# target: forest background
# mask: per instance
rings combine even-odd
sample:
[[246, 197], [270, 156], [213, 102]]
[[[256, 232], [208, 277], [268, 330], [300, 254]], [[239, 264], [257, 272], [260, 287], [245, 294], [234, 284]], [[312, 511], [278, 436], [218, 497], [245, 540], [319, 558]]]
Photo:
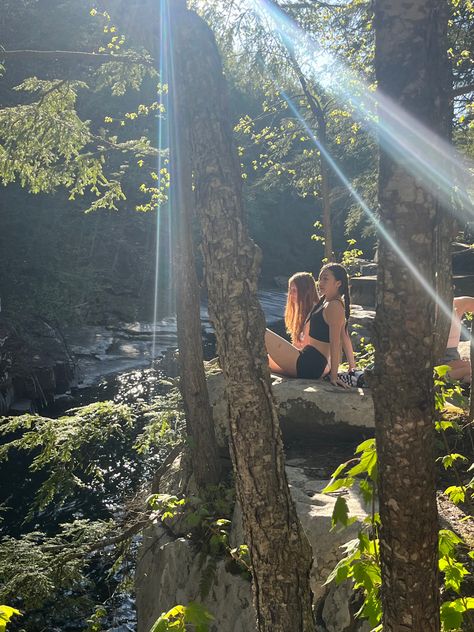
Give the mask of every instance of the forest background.
[[[136, 207], [148, 208], [154, 168], [141, 168], [127, 151], [106, 151], [102, 152], [110, 181], [119, 182], [126, 199], [115, 199], [114, 208], [101, 208], [87, 215], [83, 211], [98, 200], [89, 192], [70, 201], [70, 191], [49, 181], [46, 187], [26, 178], [26, 188], [21, 187], [20, 169], [1, 195], [2, 229], [0, 233], [0, 294], [4, 311], [15, 314], [31, 311], [64, 322], [102, 322], [139, 319], [152, 320], [155, 274], [156, 214], [137, 212]], [[320, 166], [312, 140], [278, 96], [278, 83], [306, 108], [307, 103], [289, 58], [282, 60], [281, 42], [264, 43], [263, 34], [243, 13], [237, 29], [226, 26], [228, 7], [214, 2], [205, 14], [218, 33], [231, 91], [231, 101], [241, 160], [250, 232], [263, 251], [261, 284], [271, 285], [275, 276], [288, 275], [302, 269], [317, 271], [324, 253], [320, 227], [313, 225], [322, 219]], [[0, 28], [2, 48], [10, 50], [118, 51], [108, 45], [141, 51], [156, 47], [158, 26], [152, 3], [128, 3], [125, 11], [121, 11], [121, 2], [104, 2], [98, 10], [111, 12], [109, 20], [101, 14], [90, 15], [98, 3], [48, 0], [42, 2], [6, 0], [3, 4]], [[0, 88], [0, 105], [9, 108], [32, 101], [34, 93], [12, 90], [30, 76], [51, 82], [57, 79], [84, 82], [74, 88], [78, 116], [89, 123], [90, 133], [96, 137], [116, 136], [120, 142], [143, 137], [157, 146], [159, 110], [138, 110], [157, 101], [156, 76], [146, 76], [134, 86], [115, 86], [106, 76], [109, 69], [89, 65], [87, 59], [28, 55], [7, 57]], [[374, 202], [376, 175], [376, 152], [374, 143], [347, 111], [330, 102], [321, 91], [309, 85], [326, 110], [328, 150], [367, 201]], [[328, 39], [330, 30], [339, 27], [326, 43], [372, 80], [373, 35], [370, 13], [363, 2], [351, 2], [343, 13], [328, 9], [307, 12], [307, 26]], [[335, 175], [329, 174], [334, 249], [338, 254], [347, 249], [347, 238], [353, 238], [369, 259], [374, 254], [374, 231], [362, 218], [362, 213]], [[453, 56], [462, 72], [471, 63], [464, 55], [468, 23], [453, 30]], [[472, 151], [471, 119], [459, 110], [456, 119], [459, 140]], [[60, 116], [61, 93], [57, 102], [48, 105]], [[11, 124], [5, 116], [1, 122], [5, 129]], [[41, 126], [29, 133], [39, 136]], [[32, 197], [27, 189], [42, 192]], [[471, 19], [465, 9], [462, 20]]]

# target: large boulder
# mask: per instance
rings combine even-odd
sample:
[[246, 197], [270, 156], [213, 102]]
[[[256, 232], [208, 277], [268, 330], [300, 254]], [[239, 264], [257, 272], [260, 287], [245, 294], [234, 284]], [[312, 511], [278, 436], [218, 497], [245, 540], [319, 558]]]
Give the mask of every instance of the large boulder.
[[[274, 376], [272, 388], [280, 419], [281, 426], [285, 442], [303, 440], [306, 444], [319, 443], [326, 438], [347, 440], [356, 439], [364, 435], [372, 435], [374, 426], [374, 409], [370, 389], [353, 388], [349, 389], [338, 388], [322, 380], [303, 380]], [[225, 447], [228, 443], [228, 408], [225, 396], [223, 375], [219, 370], [208, 374], [208, 388], [219, 445]]]
[[[136, 576], [136, 586], [138, 621], [138, 632], [147, 632], [161, 613], [175, 605], [196, 601], [201, 602], [215, 617], [212, 632], [255, 632], [255, 613], [253, 608], [250, 582], [240, 574], [232, 574], [225, 559], [211, 559], [203, 556], [191, 541], [179, 533], [174, 535], [169, 527], [156, 524], [146, 530], [140, 550]], [[314, 459], [307, 460], [300, 458], [288, 462], [286, 470], [292, 496], [300, 519], [312, 546], [314, 559], [311, 580], [319, 632], [364, 632], [370, 629], [367, 623], [355, 620], [353, 615], [357, 609], [350, 584], [325, 586], [328, 575], [342, 556], [341, 545], [355, 537], [367, 512], [360, 497], [353, 490], [345, 495], [351, 515], [358, 520], [345, 530], [331, 530], [331, 518], [336, 496], [322, 495], [321, 491], [328, 481], [315, 477]], [[174, 475], [159, 487], [161, 492], [176, 493], [183, 478], [183, 468], [179, 458], [173, 465]], [[237, 504], [233, 517], [230, 538], [232, 547], [243, 543], [241, 514]], [[202, 596], [203, 582], [208, 584], [207, 594]]]

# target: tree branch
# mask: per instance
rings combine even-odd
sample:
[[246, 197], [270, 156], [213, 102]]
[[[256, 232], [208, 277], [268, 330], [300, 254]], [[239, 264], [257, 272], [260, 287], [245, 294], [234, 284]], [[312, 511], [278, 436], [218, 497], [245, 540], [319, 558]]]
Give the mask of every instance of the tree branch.
[[342, 4], [326, 2], [322, 0], [313, 0], [311, 1], [290, 3], [292, 2], [286, 2], [278, 6], [283, 9], [293, 9], [316, 8], [326, 8], [330, 9], [347, 8], [347, 4]]
[[123, 55], [116, 55], [108, 53], [99, 53], [80, 51], [67, 51], [59, 50], [53, 51], [31, 50], [14, 50], [6, 51], [0, 51], [0, 59], [21, 58], [39, 57], [47, 60], [54, 59], [69, 59], [94, 63], [100, 65], [109, 62], [119, 62], [133, 64], [153, 65], [152, 60], [146, 58]]
[[453, 98], [474, 92], [474, 84], [467, 84], [469, 85], [460, 86], [452, 90], [452, 94]]

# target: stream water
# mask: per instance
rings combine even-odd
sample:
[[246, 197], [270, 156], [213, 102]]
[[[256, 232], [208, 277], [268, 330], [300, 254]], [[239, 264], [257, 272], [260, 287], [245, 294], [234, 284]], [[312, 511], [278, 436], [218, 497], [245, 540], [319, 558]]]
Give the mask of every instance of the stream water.
[[[154, 323], [140, 322], [128, 323], [112, 326], [82, 326], [65, 329], [63, 333], [70, 349], [76, 357], [79, 371], [80, 388], [89, 388], [97, 385], [106, 377], [136, 368], [150, 366], [153, 360], [169, 350], [177, 348], [176, 317], [170, 316]], [[286, 291], [276, 289], [259, 291], [259, 299], [268, 324], [272, 324], [282, 319], [286, 300]], [[209, 320], [207, 307], [204, 303], [201, 307], [201, 321], [204, 340], [212, 338], [213, 330]]]
[[[112, 326], [89, 326], [85, 325], [63, 330], [64, 338], [77, 363], [79, 382], [73, 393], [58, 397], [54, 405], [41, 411], [41, 415], [56, 418], [68, 409], [98, 401], [113, 400], [118, 403], [148, 402], [154, 395], [160, 394], [160, 378], [167, 376], [167, 369], [158, 361], [166, 352], [177, 348], [176, 318], [171, 316], [154, 323], [141, 322], [120, 324]], [[28, 498], [42, 481], [43, 475], [29, 472], [30, 458], [23, 454], [19, 454], [2, 465], [0, 476], [11, 483], [5, 486], [6, 499], [10, 508], [7, 533], [16, 538], [26, 531], [23, 523], [24, 509], [34, 498]], [[98, 604], [107, 599], [107, 620], [103, 629], [107, 632], [133, 632], [136, 628], [136, 616], [133, 596], [127, 591], [116, 594], [109, 592], [128, 571], [124, 563], [106, 583], [100, 577], [100, 560], [98, 566], [98, 580], [92, 590], [91, 596]], [[77, 498], [58, 509], [55, 505], [39, 513], [35, 528], [53, 534], [58, 523], [90, 515], [96, 518], [106, 518], [103, 507], [94, 505], [87, 496], [85, 501]], [[282, 318], [287, 293], [282, 290], [261, 290], [259, 296], [267, 322], [270, 326]], [[204, 303], [201, 308], [202, 333], [206, 355], [211, 358], [214, 353], [213, 331], [208, 316], [207, 307]], [[84, 621], [72, 616], [58, 628], [56, 622], [48, 621], [50, 631], [67, 630], [74, 632], [84, 629]], [[35, 627], [35, 615], [30, 613], [34, 617], [28, 621]]]

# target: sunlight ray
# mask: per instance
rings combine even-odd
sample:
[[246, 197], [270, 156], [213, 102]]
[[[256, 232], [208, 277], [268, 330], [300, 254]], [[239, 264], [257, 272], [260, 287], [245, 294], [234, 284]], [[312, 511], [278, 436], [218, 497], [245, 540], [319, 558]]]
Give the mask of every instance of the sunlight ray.
[[[453, 311], [452, 306], [443, 301], [434, 288], [413, 263], [410, 258], [404, 251], [372, 210], [357, 191], [327, 150], [319, 141], [299, 111], [291, 98], [280, 87], [280, 92], [293, 113], [298, 119], [308, 135], [326, 160], [342, 183], [351, 194], [375, 227], [379, 236], [385, 240], [403, 263], [422, 287], [429, 295], [448, 319], [451, 319]], [[462, 324], [462, 333], [470, 339], [470, 331]]]
[[[162, 237], [161, 233], [163, 225], [163, 214], [161, 204], [158, 204], [156, 211], [156, 238], [155, 271], [154, 298], [153, 315], [152, 362], [156, 357], [156, 343], [158, 312], [158, 306], [160, 294], [160, 260], [162, 256], [160, 245]], [[159, 77], [162, 84], [167, 72], [167, 49], [166, 45], [167, 35], [167, 21], [165, 18], [165, 2], [160, 1], [160, 15], [159, 24], [160, 32], [159, 67]], [[158, 169], [157, 173], [161, 176], [163, 150], [165, 142], [163, 124], [164, 120], [162, 114], [158, 118]], [[165, 93], [161, 89], [159, 97], [160, 106], [165, 104]]]
[[346, 65], [333, 57], [316, 41], [270, 0], [251, 0], [250, 5], [266, 29], [274, 33], [300, 57], [302, 68], [321, 86], [340, 101], [351, 105], [355, 110], [359, 123], [365, 127], [369, 133], [377, 139], [382, 149], [413, 172], [424, 184], [430, 186], [444, 208], [454, 214], [460, 221], [465, 222], [474, 218], [474, 203], [469, 191], [474, 191], [474, 164], [460, 153], [448, 142], [436, 134], [380, 91], [375, 91]]
[[[317, 82], [341, 100], [350, 101], [361, 118], [361, 122], [374, 134], [384, 150], [400, 163], [411, 168], [424, 185], [431, 184], [430, 193], [438, 197], [444, 208], [453, 212], [453, 194], [462, 201], [463, 221], [474, 216], [474, 207], [468, 192], [467, 182], [473, 183], [474, 167], [449, 144], [403, 110], [390, 99], [379, 92], [373, 93], [368, 85], [340, 62], [336, 62], [337, 73], [333, 72], [334, 60], [311, 39], [292, 19], [287, 16], [270, 0], [252, 0], [251, 6], [267, 29], [275, 33], [295, 51], [295, 46], [302, 47], [306, 54], [303, 65], [310, 70]], [[452, 316], [452, 306], [446, 304], [370, 208], [323, 145], [319, 141], [294, 103], [273, 77], [274, 82], [292, 111], [330, 166], [376, 228], [379, 235], [384, 239], [448, 319]], [[461, 173], [462, 186], [456, 186], [452, 180], [453, 172]], [[463, 335], [470, 339], [470, 331], [462, 324]]]

